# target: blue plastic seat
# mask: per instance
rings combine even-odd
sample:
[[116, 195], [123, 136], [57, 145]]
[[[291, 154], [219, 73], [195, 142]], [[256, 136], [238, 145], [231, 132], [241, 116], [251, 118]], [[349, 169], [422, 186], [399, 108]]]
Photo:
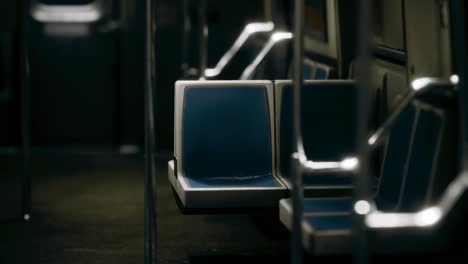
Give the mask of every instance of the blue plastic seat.
[[[303, 87], [301, 96], [302, 104], [302, 130], [304, 147], [308, 158], [317, 161], [334, 161], [353, 156], [355, 145], [356, 99], [356, 91], [354, 81], [330, 81], [308, 81]], [[276, 111], [277, 153], [277, 163], [279, 176], [285, 179], [286, 184], [290, 187], [290, 181], [292, 142], [292, 92], [291, 81], [276, 81], [275, 86]], [[325, 175], [304, 175], [303, 181], [306, 192], [313, 196], [324, 191], [335, 194], [331, 196], [350, 193], [352, 181], [351, 175], [338, 174], [334, 175], [327, 174]]]
[[[403, 111], [392, 130], [388, 141], [382, 173], [375, 199], [377, 208], [382, 211], [412, 212], [423, 208], [428, 205], [431, 197], [431, 184], [435, 179], [435, 168], [440, 150], [440, 144], [444, 130], [444, 115], [441, 110], [429, 107], [418, 102], [416, 102]], [[304, 247], [312, 253], [317, 254], [342, 253], [351, 252], [350, 236], [352, 225], [352, 199], [305, 199], [304, 204], [303, 230], [304, 234]], [[291, 201], [286, 199], [280, 202], [280, 218], [285, 225], [291, 228]]]
[[304, 63], [303, 70], [303, 78], [307, 80], [309, 80], [313, 79], [313, 69], [314, 71], [313, 65], [308, 64]]
[[331, 71], [331, 68], [325, 65], [317, 63], [315, 66], [314, 78], [312, 79], [317, 80], [325, 80], [329, 79]]
[[313, 80], [314, 78], [314, 74], [316, 62], [313, 61], [309, 59], [304, 59], [303, 72], [303, 79], [308, 80]]
[[[332, 72], [332, 68], [328, 66], [307, 58], [304, 59], [303, 70], [303, 79], [306, 80], [326, 80], [330, 79], [330, 76]], [[291, 78], [292, 76], [292, 71], [290, 70], [288, 77]], [[291, 64], [290, 69], [292, 69], [292, 65]]]
[[286, 190], [281, 181], [276, 178], [274, 167], [274, 132], [271, 126], [274, 122], [273, 115], [273, 90], [271, 82], [263, 81], [242, 82], [238, 81], [187, 81], [176, 83], [175, 120], [175, 164], [170, 165], [170, 174], [171, 182], [185, 208], [191, 209], [264, 207], [277, 205], [279, 199], [285, 197]]
[[[402, 114], [396, 123], [390, 136], [388, 142], [383, 166], [381, 176], [379, 180], [375, 197], [376, 204], [380, 210], [395, 210], [399, 202], [400, 196], [402, 183], [406, 174], [405, 169], [410, 143], [416, 112], [414, 107], [408, 107]], [[352, 209], [352, 198], [347, 197], [345, 198], [305, 198], [303, 211], [305, 215], [314, 215], [326, 213], [334, 213], [338, 214], [349, 213]], [[291, 202], [288, 198], [281, 203], [281, 208], [284, 220], [289, 222], [286, 217], [290, 218]]]

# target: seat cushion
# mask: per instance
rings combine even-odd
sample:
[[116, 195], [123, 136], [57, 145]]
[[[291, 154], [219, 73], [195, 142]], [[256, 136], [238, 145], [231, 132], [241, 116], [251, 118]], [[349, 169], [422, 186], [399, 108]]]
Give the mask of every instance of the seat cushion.
[[277, 187], [281, 187], [281, 185], [275, 177], [271, 174], [260, 175], [249, 177], [198, 177], [192, 176], [189, 174], [184, 176], [185, 179], [190, 188], [260, 188]]

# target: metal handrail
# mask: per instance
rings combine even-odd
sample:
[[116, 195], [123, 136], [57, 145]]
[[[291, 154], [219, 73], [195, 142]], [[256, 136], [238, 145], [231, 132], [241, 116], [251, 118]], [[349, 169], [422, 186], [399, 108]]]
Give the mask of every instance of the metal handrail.
[[31, 109], [30, 105], [31, 101], [31, 78], [30, 69], [29, 38], [30, 26], [28, 17], [29, 5], [29, 0], [19, 0], [21, 14], [19, 17], [19, 47], [20, 87], [21, 92], [20, 96], [21, 106], [20, 114], [21, 118], [21, 144], [22, 166], [22, 212], [24, 221], [29, 221], [31, 217], [31, 208], [32, 204], [31, 193], [31, 130]]
[[145, 115], [144, 123], [145, 133], [144, 137], [145, 145], [145, 166], [144, 189], [144, 264], [152, 264], [156, 263], [156, 247], [157, 223], [156, 218], [157, 214], [156, 199], [156, 168], [155, 161], [156, 141], [156, 127], [154, 113], [155, 106], [154, 82], [153, 76], [154, 66], [154, 30], [153, 25], [155, 25], [154, 8], [154, 0], [145, 0], [145, 49], [144, 64], [145, 68], [144, 77], [144, 89], [145, 95], [144, 99]]
[[292, 137], [293, 145], [292, 162], [291, 170], [292, 182], [292, 189], [291, 193], [292, 205], [292, 222], [291, 245], [291, 264], [302, 264], [302, 228], [303, 204], [302, 167], [301, 162], [307, 161], [303, 147], [301, 130], [300, 115], [301, 109], [300, 90], [303, 83], [303, 73], [304, 33], [304, 0], [295, 0], [294, 9], [294, 30], [293, 53], [293, 139]]
[[403, 100], [380, 127], [369, 137], [368, 142], [371, 151], [377, 148], [383, 141], [385, 137], [390, 131], [393, 125], [397, 118], [409, 104], [413, 99], [422, 94], [429, 91], [433, 90], [433, 88], [450, 86], [455, 88], [459, 81], [458, 75], [454, 75], [448, 80], [437, 78], [420, 78], [413, 81], [410, 85], [411, 90], [407, 96]]
[[190, 4], [188, 0], [182, 0], [181, 6], [182, 12], [182, 23], [183, 29], [182, 27], [181, 42], [181, 75], [185, 77], [189, 68], [189, 46], [191, 27], [190, 14], [189, 10]]
[[258, 22], [256, 23], [250, 23], [245, 26], [243, 30], [234, 43], [226, 52], [218, 62], [214, 68], [209, 68], [205, 70], [204, 75], [205, 77], [212, 78], [218, 76], [223, 70], [231, 61], [234, 57], [244, 45], [249, 38], [259, 33], [263, 33], [270, 32], [274, 29], [274, 22]]
[[208, 39], [209, 29], [207, 24], [206, 15], [206, 0], [199, 0], [198, 3], [198, 9], [199, 31], [199, 66], [200, 80], [205, 80], [205, 71], [207, 66], [208, 54]]
[[[403, 111], [416, 97], [425, 93], [433, 91], [436, 88], [441, 87], [445, 88], [448, 86], [454, 89], [458, 83], [458, 76], [454, 75], [448, 80], [437, 78], [422, 78], [414, 80], [410, 85], [411, 91], [402, 101], [379, 128], [369, 137], [367, 141], [369, 148], [369, 152], [376, 150], [381, 144], [386, 135], [390, 132], [398, 117]], [[321, 174], [325, 173], [348, 172], [354, 172], [359, 165], [359, 160], [355, 157], [346, 158], [340, 161], [318, 161], [308, 160], [306, 155], [303, 153], [295, 153], [294, 158], [298, 160], [302, 171], [306, 173], [316, 173]], [[299, 149], [303, 149], [302, 145]]]
[[[357, 98], [358, 112], [358, 121], [356, 137], [357, 143], [357, 148], [359, 163], [359, 167], [353, 178], [353, 201], [366, 200], [370, 198], [370, 188], [368, 179], [369, 175], [369, 149], [367, 137], [368, 137], [369, 105], [370, 76], [371, 74], [370, 68], [371, 52], [372, 47], [370, 42], [372, 29], [370, 21], [371, 7], [371, 0], [358, 0], [359, 7], [356, 14], [359, 18], [358, 28], [359, 36], [357, 46], [359, 55], [356, 79], [359, 94]], [[353, 214], [353, 230], [354, 258], [356, 263], [360, 264], [364, 264], [368, 262], [369, 253], [368, 246], [368, 240], [362, 215], [357, 214]]]
[[251, 79], [255, 71], [268, 54], [272, 48], [276, 46], [279, 43], [283, 41], [292, 39], [294, 35], [290, 32], [282, 32], [278, 31], [273, 33], [268, 41], [256, 57], [251, 64], [249, 64], [242, 74], [240, 78], [242, 80], [247, 80]]
[[[433, 226], [440, 222], [450, 211], [455, 205], [462, 195], [466, 188], [468, 188], [468, 173], [461, 174], [452, 182], [444, 193], [440, 201], [434, 206], [412, 213], [386, 213], [378, 211], [373, 201], [363, 200], [357, 201], [354, 205], [354, 212], [363, 216], [366, 227], [371, 229], [388, 228], [428, 227]], [[458, 75], [452, 75], [449, 80], [437, 78], [422, 78], [414, 80], [411, 84], [412, 91], [410, 93], [377, 131], [369, 138], [368, 143], [371, 150], [375, 150], [384, 137], [389, 133], [397, 118], [402, 112], [416, 96], [438, 87], [448, 87], [455, 88], [459, 81]]]
[[369, 201], [362, 200], [355, 203], [354, 208], [355, 212], [365, 216], [365, 224], [370, 229], [403, 228], [428, 228], [433, 227], [441, 223], [455, 206], [462, 196], [468, 187], [468, 172], [463, 172], [452, 181], [442, 195], [441, 199], [433, 206], [411, 213], [387, 213], [378, 211], [373, 203]]

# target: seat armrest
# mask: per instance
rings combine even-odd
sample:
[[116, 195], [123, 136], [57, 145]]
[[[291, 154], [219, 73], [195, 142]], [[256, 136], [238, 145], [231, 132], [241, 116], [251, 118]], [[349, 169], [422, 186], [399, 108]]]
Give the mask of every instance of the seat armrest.
[[168, 176], [169, 180], [174, 187], [177, 179], [176, 163], [175, 160], [172, 160], [168, 162]]

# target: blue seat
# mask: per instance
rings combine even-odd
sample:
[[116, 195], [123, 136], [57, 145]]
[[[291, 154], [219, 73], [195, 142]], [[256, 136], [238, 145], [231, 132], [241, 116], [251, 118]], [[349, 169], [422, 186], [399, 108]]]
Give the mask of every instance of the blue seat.
[[[417, 101], [403, 111], [397, 120], [389, 136], [382, 173], [375, 199], [377, 208], [382, 211], [412, 212], [423, 208], [428, 205], [431, 197], [431, 184], [435, 179], [435, 168], [440, 150], [440, 144], [444, 130], [443, 122], [444, 116], [440, 110], [426, 107]], [[352, 224], [352, 199], [305, 199], [304, 204], [303, 229], [305, 234], [304, 247], [314, 254], [342, 253], [351, 251], [350, 237]], [[285, 225], [291, 228], [291, 201], [286, 199], [280, 202], [280, 218]]]
[[414, 132], [414, 137], [412, 144], [411, 151], [409, 155], [409, 161], [405, 183], [401, 191], [401, 197], [397, 207], [399, 211], [410, 212], [420, 209], [428, 205], [431, 197], [431, 193], [432, 183], [435, 179], [438, 154], [440, 151], [440, 144], [436, 143], [442, 141], [442, 130], [444, 121], [442, 117], [444, 113], [435, 113], [431, 111], [427, 111], [421, 110], [418, 114], [418, 124]]
[[[302, 130], [304, 147], [308, 158], [318, 161], [329, 161], [340, 160], [350, 156], [354, 153], [355, 145], [355, 133], [354, 125], [356, 121], [356, 110], [355, 106], [356, 90], [353, 81], [329, 81], [308, 81], [303, 87], [301, 96], [302, 104]], [[285, 179], [286, 184], [290, 187], [290, 179], [291, 163], [290, 156], [292, 152], [292, 87], [290, 81], [277, 81], [275, 85], [276, 101], [277, 163], [279, 176]], [[328, 174], [324, 175], [305, 175], [303, 180], [305, 189], [312, 196], [316, 193], [326, 190], [336, 194], [343, 193], [349, 194], [352, 182], [351, 175], [338, 174], [334, 175]]]
[[[396, 210], [399, 202], [402, 183], [406, 174], [405, 168], [412, 134], [414, 121], [416, 117], [416, 111], [414, 107], [408, 107], [401, 115], [397, 121], [388, 140], [384, 162], [380, 178], [378, 182], [377, 190], [375, 196], [375, 200], [376, 204], [380, 210]], [[343, 198], [305, 198], [303, 211], [305, 215], [309, 215], [335, 214], [350, 214], [353, 200], [349, 197]], [[281, 202], [280, 208], [283, 221], [288, 226], [290, 226], [290, 221], [291, 203], [290, 199], [286, 199]]]
[[308, 59], [304, 59], [303, 72], [303, 79], [308, 80], [313, 80], [314, 78], [313, 73], [314, 75], [315, 65], [316, 63], [313, 61]]
[[315, 71], [313, 75], [314, 76], [313, 79], [316, 80], [325, 80], [329, 79], [331, 71], [331, 68], [325, 65], [317, 63], [315, 66]]
[[286, 196], [286, 190], [281, 181], [276, 178], [274, 167], [274, 132], [271, 126], [274, 122], [273, 115], [273, 88], [271, 82], [263, 81], [242, 82], [238, 81], [188, 81], [176, 83], [175, 117], [175, 162], [170, 167], [169, 177], [183, 205], [188, 209], [235, 208], [275, 206], [280, 198]]
[[[332, 73], [332, 68], [326, 65], [319, 63], [307, 58], [304, 59], [303, 70], [303, 79], [306, 80], [326, 80], [330, 79], [331, 71]], [[289, 78], [292, 78], [292, 71], [291, 69], [289, 73]], [[292, 69], [292, 63], [290, 67]]]
[[412, 142], [412, 134], [415, 128], [415, 121], [417, 118], [417, 110], [414, 106], [410, 106], [403, 111], [392, 128], [385, 151], [385, 157], [383, 162], [382, 171], [380, 175], [379, 185], [374, 199], [379, 209], [387, 211], [392, 210], [397, 210], [400, 198], [402, 184], [406, 178], [409, 172], [406, 168], [409, 153]]

